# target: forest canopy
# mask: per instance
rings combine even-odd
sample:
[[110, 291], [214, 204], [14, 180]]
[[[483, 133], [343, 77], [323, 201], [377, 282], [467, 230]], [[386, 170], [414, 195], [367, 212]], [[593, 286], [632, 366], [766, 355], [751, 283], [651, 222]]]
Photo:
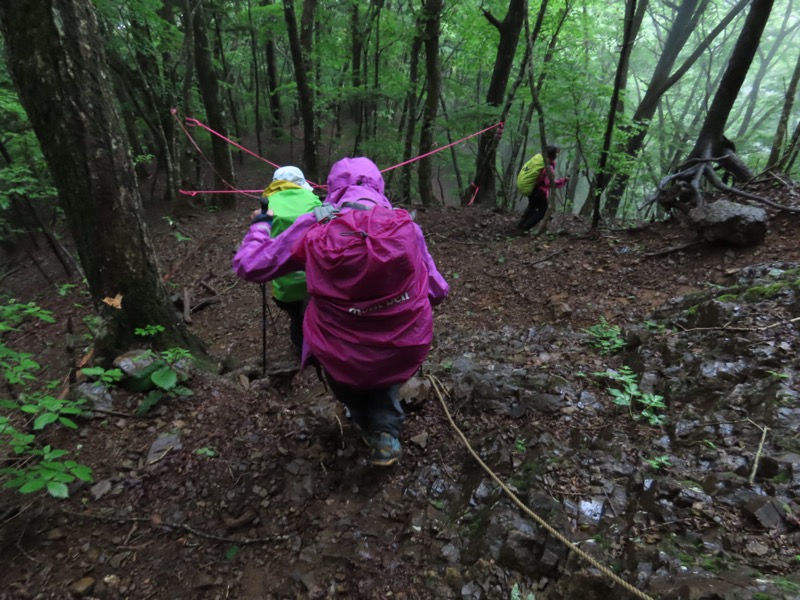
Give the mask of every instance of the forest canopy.
[[[559, 170], [571, 178], [564, 195], [565, 209], [578, 210], [597, 194], [603, 216], [639, 217], [643, 203], [665, 175], [679, 168], [694, 144], [754, 2], [695, 0], [672, 3], [629, 0], [625, 6], [600, 2], [545, 1], [537, 5], [520, 0], [394, 2], [385, 0], [321, 3], [315, 1], [95, 0], [92, 4], [109, 73], [109, 85], [139, 178], [151, 177], [144, 195], [182, 205], [180, 190], [236, 190], [235, 160], [247, 155], [224, 138], [229, 138], [270, 163], [281, 160], [272, 151], [277, 144], [289, 145], [311, 179], [323, 181], [329, 164], [343, 155], [369, 155], [384, 169], [451, 144], [447, 149], [386, 174], [389, 190], [401, 201], [454, 204], [471, 200], [512, 209], [519, 198], [513, 182], [519, 167], [548, 141], [562, 146]], [[782, 0], [761, 9], [767, 20], [754, 57], [724, 124], [724, 134], [751, 173], [769, 169], [796, 178], [800, 126], [796, 101], [800, 61], [797, 40], [800, 22], [792, 0]], [[34, 202], [53, 196], [52, 181], [5, 64], [0, 71], [0, 118], [3, 124], [0, 206], [6, 221], [13, 198]], [[196, 118], [221, 135], [189, 127], [200, 149], [185, 133], [185, 117]], [[236, 195], [206, 195], [209, 203], [231, 207]], [[28, 14], [45, 14], [47, 2], [25, 0]], [[17, 12], [9, 9], [4, 27], [14, 29]], [[501, 121], [504, 127], [458, 142]]]

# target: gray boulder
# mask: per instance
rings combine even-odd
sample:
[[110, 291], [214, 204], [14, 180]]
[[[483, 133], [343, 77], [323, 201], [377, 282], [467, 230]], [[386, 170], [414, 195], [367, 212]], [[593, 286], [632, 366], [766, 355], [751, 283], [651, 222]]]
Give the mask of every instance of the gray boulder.
[[691, 226], [698, 231], [703, 239], [710, 242], [724, 242], [740, 246], [756, 245], [765, 239], [767, 228], [767, 212], [759, 207], [748, 206], [725, 200], [718, 201], [692, 209], [688, 215]]

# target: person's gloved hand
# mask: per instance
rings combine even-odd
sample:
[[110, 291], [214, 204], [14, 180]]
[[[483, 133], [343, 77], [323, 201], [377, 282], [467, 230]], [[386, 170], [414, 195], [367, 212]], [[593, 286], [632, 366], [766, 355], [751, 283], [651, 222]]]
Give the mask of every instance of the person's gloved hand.
[[261, 209], [257, 209], [251, 213], [251, 224], [262, 222], [267, 222], [265, 223], [271, 224], [274, 216], [273, 210], [269, 209], [265, 212]]

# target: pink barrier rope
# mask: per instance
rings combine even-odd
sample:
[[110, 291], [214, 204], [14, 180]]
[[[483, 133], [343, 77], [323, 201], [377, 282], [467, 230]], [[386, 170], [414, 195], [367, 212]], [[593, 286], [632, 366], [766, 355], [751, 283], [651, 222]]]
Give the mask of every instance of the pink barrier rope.
[[479, 190], [479, 186], [475, 185], [475, 183], [471, 181], [470, 185], [475, 188], [475, 191], [471, 199], [468, 204], [468, 206], [474, 205], [473, 204], [478, 194]]
[[[482, 130], [451, 143], [390, 167], [381, 170], [381, 174], [415, 162], [482, 134], [498, 127], [497, 138], [502, 137], [504, 122], [501, 121]], [[190, 117], [185, 117], [186, 121], [204, 129], [243, 151], [276, 168], [280, 168], [280, 166], [258, 155], [230, 139], [215, 131], [198, 120]], [[212, 194], [239, 193], [249, 196], [254, 193], [262, 193], [262, 190], [238, 190], [220, 176], [218, 172], [214, 169], [220, 179], [232, 189], [226, 190], [215, 190], [195, 191], [179, 190], [179, 193], [193, 197], [199, 194]], [[180, 126], [198, 152], [213, 168], [213, 164], [207, 159], [198, 145], [181, 122], [177, 115], [177, 109], [174, 108], [170, 111]], [[472, 183], [475, 191], [468, 205], [472, 205], [478, 194], [479, 187]], [[322, 188], [327, 187], [308, 181], [313, 187]]]
[[482, 130], [465, 137], [459, 140], [433, 150], [429, 152], [380, 171], [383, 173], [417, 161], [460, 143], [478, 135], [479, 135], [498, 127], [500, 128], [499, 134], [501, 134], [504, 123], [501, 121]]
[[280, 166], [260, 156], [221, 134], [212, 129], [196, 119], [189, 117], [185, 117], [185, 120], [208, 131], [212, 134], [222, 139], [241, 150], [276, 168], [280, 168]]
[[[237, 193], [256, 198], [260, 200], [260, 196], [252, 196], [248, 191], [238, 190], [218, 172], [211, 161], [209, 161], [191, 135], [181, 122], [177, 115], [177, 109], [173, 108], [169, 110], [179, 125], [198, 152], [211, 167], [219, 179], [221, 181], [231, 189], [225, 190], [220, 190], [211, 192], [205, 191], [194, 191], [188, 192], [184, 190], [179, 190], [179, 193], [193, 197], [199, 194], [214, 193]], [[187, 121], [192, 121], [204, 127], [199, 121], [187, 118]], [[260, 190], [255, 191], [260, 193]]]

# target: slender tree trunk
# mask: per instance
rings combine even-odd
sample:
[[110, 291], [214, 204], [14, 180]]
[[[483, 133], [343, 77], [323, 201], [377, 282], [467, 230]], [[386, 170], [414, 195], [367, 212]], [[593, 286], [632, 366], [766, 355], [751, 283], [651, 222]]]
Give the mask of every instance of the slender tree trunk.
[[[266, 79], [266, 89], [269, 106], [270, 122], [273, 139], [278, 139], [282, 136], [281, 122], [282, 124], [280, 98], [278, 91], [279, 82], [275, 44], [273, 39], [270, 35], [265, 42], [264, 47], [266, 68], [267, 72]], [[274, 4], [274, 0], [260, 0], [260, 6], [270, 6]]]
[[712, 163], [719, 165], [732, 175], [735, 181], [745, 181], [752, 178], [752, 173], [737, 155], [732, 143], [723, 135], [729, 116], [756, 53], [765, 27], [770, 15], [774, 0], [753, 0], [752, 4], [699, 133], [694, 147], [679, 173], [669, 179], [676, 184], [670, 189], [662, 187], [655, 198], [666, 207], [686, 211], [703, 203], [700, 185], [703, 177], [713, 177]]
[[[793, 0], [788, 0], [783, 21], [768, 52], [765, 56], [761, 56], [756, 74], [752, 80], [746, 102], [744, 102], [744, 114], [741, 119], [739, 128], [736, 134], [736, 138], [743, 138], [749, 130], [759, 131], [758, 123], [753, 123], [753, 118], [759, 103], [759, 95], [763, 81], [769, 71], [778, 52], [786, 48], [785, 40], [797, 29], [798, 23], [791, 23], [793, 15]], [[733, 120], [739, 120], [735, 116]]]
[[594, 206], [592, 227], [596, 229], [600, 220], [600, 200], [607, 180], [606, 168], [609, 152], [611, 148], [613, 132], [615, 125], [618, 98], [621, 92], [620, 85], [627, 71], [630, 55], [632, 51], [634, 40], [633, 33], [635, 26], [636, 0], [626, 0], [625, 23], [622, 46], [614, 86], [601, 155], [593, 189], [594, 193]]
[[[515, 55], [527, 7], [527, 0], [510, 0], [508, 10], [502, 23], [490, 11], [483, 9], [483, 15], [499, 32], [500, 38], [495, 58], [494, 67], [486, 98], [486, 105], [498, 108], [503, 102]], [[475, 197], [474, 203], [496, 203], [496, 186], [495, 175], [497, 147], [499, 142], [497, 131], [491, 130], [482, 135], [479, 140], [475, 177], [473, 181], [477, 189], [476, 197], [468, 188], [463, 195], [464, 199]], [[484, 128], [494, 123], [484, 123]]]
[[[438, 100], [441, 87], [441, 75], [439, 57], [439, 40], [441, 13], [443, 5], [443, 0], [425, 0], [424, 5], [425, 24], [424, 39], [426, 71], [426, 81], [427, 91], [421, 126], [419, 146], [419, 154], [425, 154], [433, 149], [434, 139], [433, 131], [438, 110]], [[435, 196], [432, 185], [432, 160], [430, 156], [420, 160], [418, 169], [420, 198], [423, 205], [432, 205], [435, 201]]]
[[[633, 159], [639, 155], [649, 130], [650, 122], [664, 94], [679, 81], [707, 50], [711, 44], [752, 0], [739, 0], [719, 23], [703, 40], [674, 72], [672, 70], [681, 50], [685, 46], [687, 39], [686, 35], [696, 28], [701, 14], [706, 7], [705, 1], [695, 8], [695, 0], [687, 0], [679, 7], [674, 25], [670, 30], [657, 64], [643, 97], [634, 113], [632, 120], [635, 125], [635, 132], [628, 140], [625, 150], [626, 154]], [[630, 179], [630, 173], [624, 171], [616, 176], [606, 195], [606, 213], [615, 214]]]
[[[298, 99], [303, 122], [304, 140], [304, 170], [308, 179], [314, 180], [318, 179], [319, 172], [317, 143], [316, 142], [316, 124], [313, 95], [308, 80], [307, 72], [308, 66], [303, 51], [304, 46], [310, 48], [311, 28], [304, 29], [302, 40], [298, 28], [294, 5], [294, 0], [284, 0], [284, 12], [298, 91]], [[306, 7], [310, 4], [316, 4], [307, 0]]]
[[[409, 85], [405, 103], [406, 110], [403, 161], [409, 160], [413, 154], [413, 141], [417, 120], [417, 88], [419, 61], [419, 57], [422, 47], [422, 37], [423, 21], [421, 15], [417, 22], [416, 32], [412, 42], [409, 60]], [[401, 167], [401, 198], [410, 201], [411, 193], [412, 165], [408, 164]]]
[[800, 80], [800, 54], [798, 54], [798, 58], [788, 87], [785, 94], [783, 106], [767, 164], [767, 169], [777, 165], [780, 159], [788, 127], [788, 123], [791, 115]]
[[255, 129], [258, 155], [263, 155], [261, 134], [263, 128], [261, 116], [261, 97], [260, 68], [258, 58], [258, 46], [256, 42], [256, 33], [254, 24], [252, 18], [252, 10], [251, 1], [247, 0], [248, 28], [250, 38], [251, 56], [252, 60], [253, 88], [255, 93], [254, 112]]
[[[194, 51], [195, 46], [194, 37], [194, 12], [197, 5], [192, 6], [192, 0], [182, 0], [181, 20], [184, 33], [183, 54], [183, 60], [185, 67], [181, 84], [182, 111], [185, 116], [194, 114], [193, 99], [193, 91], [195, 56]], [[178, 144], [180, 160], [180, 185], [182, 189], [191, 190], [199, 190], [199, 158], [186, 136], [182, 135]], [[179, 195], [172, 211], [177, 218], [190, 214], [194, 209], [193, 201], [189, 196]]]
[[[233, 126], [234, 134], [238, 140], [242, 138], [242, 130], [240, 126], [238, 112], [235, 100], [233, 94], [234, 81], [226, 60], [222, 35], [219, 11], [214, 7], [212, 15], [215, 26], [215, 42], [213, 55], [219, 62], [222, 68], [222, 80], [225, 84], [225, 97], [227, 100]], [[243, 162], [244, 155], [241, 150], [237, 150], [240, 166]]]
[[[753, 0], [751, 7], [726, 69], [711, 105], [690, 158], [697, 158], [727, 154], [724, 137], [724, 130], [729, 116], [759, 45], [762, 34], [770, 15], [774, 0]], [[734, 174], [739, 180], [752, 178], [752, 174], [742, 172], [732, 164], [729, 159], [724, 162], [733, 168]]]
[[[221, 100], [217, 75], [214, 69], [207, 33], [206, 19], [204, 18], [203, 5], [199, 2], [194, 17], [195, 58], [199, 85], [209, 127], [223, 136], [227, 136], [227, 127], [224, 109]], [[222, 190], [235, 189], [233, 166], [229, 143], [216, 135], [212, 135], [211, 139], [216, 189]], [[215, 196], [214, 203], [221, 208], [227, 210], [236, 210], [236, 194], [221, 194], [221, 199]]]
[[[126, 140], [119, 128], [120, 121], [108, 83], [107, 64], [92, 3], [88, 0], [17, 0], [0, 4], [0, 25], [5, 37], [9, 68], [52, 174], [87, 280], [93, 302], [103, 316], [106, 324], [104, 332], [95, 341], [96, 357], [105, 364], [135, 343], [134, 328], [160, 323], [167, 329], [160, 343], [186, 346], [195, 351], [202, 351], [202, 346], [183, 326], [170, 302], [159, 274], [157, 263], [142, 214], [142, 203]], [[116, 309], [104, 302], [105, 298], [122, 298]]]

